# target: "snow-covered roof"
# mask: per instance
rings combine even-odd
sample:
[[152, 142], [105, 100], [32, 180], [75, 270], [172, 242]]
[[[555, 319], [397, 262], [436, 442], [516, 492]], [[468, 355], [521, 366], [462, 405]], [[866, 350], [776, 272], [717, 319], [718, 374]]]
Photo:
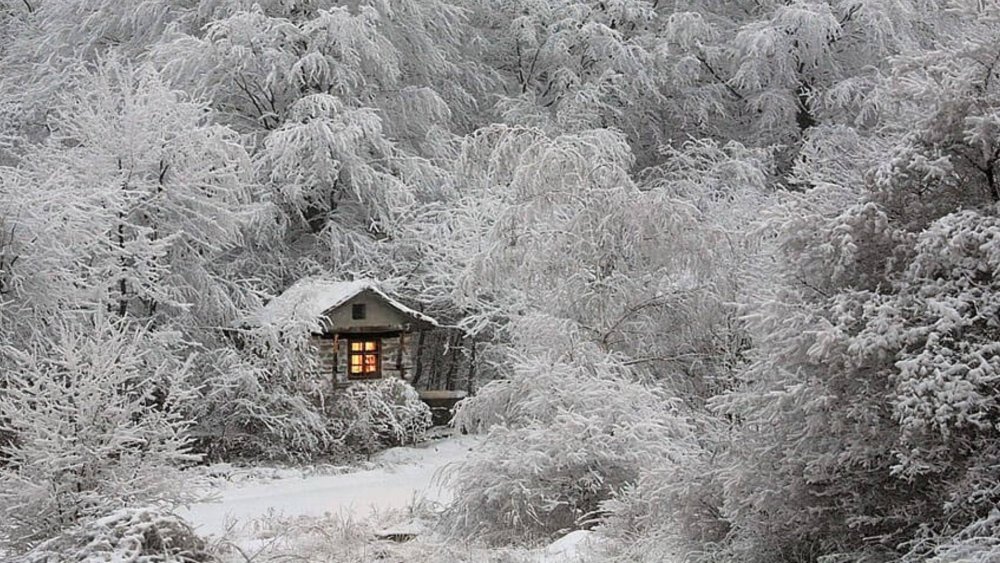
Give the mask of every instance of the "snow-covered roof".
[[247, 319], [250, 324], [258, 326], [273, 325], [281, 325], [291, 322], [310, 322], [321, 317], [327, 312], [338, 307], [365, 291], [371, 291], [401, 313], [437, 327], [439, 325], [434, 319], [404, 305], [381, 290], [375, 281], [367, 279], [348, 281], [334, 281], [316, 278], [305, 278], [295, 283]]

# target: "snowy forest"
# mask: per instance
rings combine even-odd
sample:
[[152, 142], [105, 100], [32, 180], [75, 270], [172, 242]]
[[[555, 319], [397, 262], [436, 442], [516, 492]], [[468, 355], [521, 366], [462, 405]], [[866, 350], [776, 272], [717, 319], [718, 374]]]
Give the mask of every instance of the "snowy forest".
[[[993, 0], [0, 0], [0, 559], [19, 562], [538, 561], [710, 563], [1000, 562], [1000, 4]], [[372, 540], [373, 520], [342, 514], [256, 524], [300, 533], [253, 545], [202, 532], [185, 513], [221, 473], [377, 469], [388, 457], [460, 449], [433, 477], [449, 491], [448, 503], [413, 502], [397, 518], [421, 529]], [[309, 321], [243, 323], [298, 280], [378, 280], [385, 291], [443, 326], [423, 341], [421, 382], [390, 379], [335, 392], [317, 377]], [[415, 388], [467, 389], [448, 428], [434, 430]], [[587, 534], [578, 554], [546, 559], [545, 547], [572, 533]]]

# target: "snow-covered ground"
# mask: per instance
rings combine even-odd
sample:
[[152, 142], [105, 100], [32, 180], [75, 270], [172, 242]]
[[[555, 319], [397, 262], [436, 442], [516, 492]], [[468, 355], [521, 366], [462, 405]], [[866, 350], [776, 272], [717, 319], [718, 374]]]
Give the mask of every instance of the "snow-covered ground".
[[458, 435], [431, 441], [415, 447], [389, 449], [376, 457], [377, 468], [335, 475], [293, 475], [279, 473], [277, 478], [265, 481], [239, 482], [216, 481], [218, 497], [215, 501], [196, 504], [177, 513], [190, 522], [199, 534], [219, 536], [228, 528], [236, 528], [265, 516], [280, 517], [342, 515], [360, 519], [373, 513], [401, 509], [422, 500], [444, 504], [451, 500], [450, 492], [435, 482], [435, 476], [442, 467], [462, 459], [475, 445], [478, 438]]
[[234, 553], [233, 561], [251, 560], [265, 562], [292, 559], [321, 562], [391, 559], [395, 561], [501, 561], [535, 563], [588, 563], [600, 560], [591, 553], [596, 540], [591, 532], [575, 531], [545, 547], [535, 549], [493, 548], [449, 544], [429, 531], [414, 508], [448, 504], [453, 499], [450, 491], [440, 483], [441, 469], [462, 459], [479, 444], [479, 437], [455, 435], [411, 447], [389, 449], [375, 457], [374, 467], [334, 475], [324, 471], [263, 469], [236, 470], [229, 466], [210, 467], [210, 473], [230, 477], [212, 479], [215, 500], [194, 505], [179, 512], [201, 534], [228, 546]]

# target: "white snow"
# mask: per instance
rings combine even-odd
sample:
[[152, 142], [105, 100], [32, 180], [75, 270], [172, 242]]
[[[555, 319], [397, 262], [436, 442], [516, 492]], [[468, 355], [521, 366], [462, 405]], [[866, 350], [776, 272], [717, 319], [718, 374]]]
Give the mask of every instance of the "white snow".
[[199, 503], [177, 513], [191, 523], [199, 534], [220, 536], [225, 531], [227, 523], [244, 524], [267, 515], [286, 516], [320, 516], [326, 513], [365, 517], [374, 512], [404, 508], [415, 500], [423, 499], [444, 504], [451, 500], [451, 492], [434, 482], [435, 473], [447, 464], [461, 460], [477, 442], [477, 438], [469, 436], [452, 436], [410, 448], [394, 448], [382, 453], [377, 460], [384, 465], [374, 469], [335, 475], [315, 475], [299, 478], [280, 476], [272, 481], [247, 483], [224, 483], [215, 502]]
[[364, 291], [370, 291], [378, 295], [393, 307], [405, 314], [435, 326], [438, 324], [434, 319], [404, 305], [381, 290], [375, 281], [368, 279], [362, 279], [351, 281], [335, 281], [317, 278], [304, 278], [291, 286], [244, 321], [254, 326], [281, 325], [297, 321], [312, 321], [320, 317], [325, 313], [343, 304]]
[[[248, 553], [267, 553], [275, 558], [288, 557], [303, 560], [328, 560], [341, 550], [346, 554], [368, 553], [369, 546], [376, 544], [395, 561], [423, 561], [429, 553], [441, 553], [441, 538], [428, 533], [426, 523], [417, 516], [391, 512], [406, 508], [417, 499], [445, 504], [451, 501], [451, 492], [437, 483], [438, 472], [449, 464], [463, 460], [481, 441], [481, 436], [454, 435], [413, 447], [392, 448], [376, 457], [377, 468], [333, 475], [309, 475], [308, 471], [255, 469], [248, 474], [231, 466], [220, 464], [218, 474], [235, 478], [221, 482], [217, 501], [197, 504], [178, 514], [192, 524], [198, 534], [220, 538]], [[467, 561], [492, 560], [494, 555], [506, 554], [531, 563], [589, 563], [601, 560], [601, 540], [593, 532], [577, 529], [547, 545], [530, 549], [466, 546], [454, 552]], [[268, 522], [283, 522], [301, 517], [318, 519], [327, 514], [345, 518], [332, 520], [321, 520], [329, 533], [340, 522], [360, 522], [372, 516], [369, 544], [344, 544], [325, 533], [317, 535], [314, 528], [300, 520], [292, 523], [290, 528], [272, 528]]]
[[585, 530], [577, 530], [569, 533], [545, 547], [539, 557], [540, 563], [567, 563], [579, 561], [589, 553], [597, 543], [591, 531]]

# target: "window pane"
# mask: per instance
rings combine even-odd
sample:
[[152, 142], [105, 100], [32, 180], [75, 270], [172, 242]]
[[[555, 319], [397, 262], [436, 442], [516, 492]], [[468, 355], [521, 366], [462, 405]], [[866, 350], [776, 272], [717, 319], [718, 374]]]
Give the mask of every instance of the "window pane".
[[352, 319], [356, 320], [365, 319], [366, 317], [366, 309], [365, 304], [353, 304], [352, 307]]
[[380, 372], [380, 342], [378, 338], [374, 338], [367, 340], [353, 340], [349, 341], [349, 350], [348, 359], [349, 369], [348, 373], [353, 376], [377, 377]]

